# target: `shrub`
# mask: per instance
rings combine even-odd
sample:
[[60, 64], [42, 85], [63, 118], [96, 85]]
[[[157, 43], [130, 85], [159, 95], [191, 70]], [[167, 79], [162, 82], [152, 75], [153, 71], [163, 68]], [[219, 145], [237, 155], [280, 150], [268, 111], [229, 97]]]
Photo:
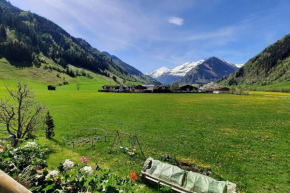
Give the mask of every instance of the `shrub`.
[[132, 180], [128, 177], [125, 179], [119, 177], [110, 170], [101, 169], [98, 165], [95, 169], [87, 165], [87, 157], [81, 157], [81, 163], [75, 163], [67, 159], [64, 163], [60, 163], [57, 170], [47, 170], [46, 157], [50, 150], [44, 146], [40, 146], [34, 142], [28, 142], [25, 146], [14, 149], [8, 144], [2, 145], [0, 153], [0, 169], [2, 169], [19, 182], [26, 186], [31, 191], [36, 193], [43, 192], [49, 193], [56, 192], [107, 192], [111, 193], [126, 192], [138, 192], [133, 183], [137, 177], [137, 174]]
[[54, 130], [55, 124], [54, 126], [54, 122], [51, 115], [50, 114], [48, 110], [46, 117], [46, 119], [45, 124], [47, 125], [45, 129], [46, 134], [46, 138], [50, 139], [55, 136]]

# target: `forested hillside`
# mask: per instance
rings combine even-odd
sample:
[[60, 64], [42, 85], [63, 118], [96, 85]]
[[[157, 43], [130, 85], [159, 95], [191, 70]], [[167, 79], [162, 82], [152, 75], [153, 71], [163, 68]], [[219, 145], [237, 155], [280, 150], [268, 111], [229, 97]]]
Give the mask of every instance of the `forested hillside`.
[[226, 85], [242, 85], [240, 84], [249, 85], [269, 85], [275, 83], [290, 81], [290, 33], [283, 38], [275, 43], [271, 45], [259, 54], [251, 59], [242, 67], [234, 73], [227, 77], [221, 80], [220, 83]]
[[31, 65], [38, 66], [45, 61], [42, 61], [40, 55], [43, 55], [58, 64], [65, 68], [69, 75], [74, 76], [74, 72], [71, 72], [68, 67], [70, 65], [81, 68], [106, 76], [117, 76], [123, 80], [150, 83], [154, 82], [152, 78], [147, 79], [141, 76], [133, 76], [122, 66], [114, 62], [109, 58], [93, 47], [83, 39], [73, 37], [59, 26], [48, 20], [42, 17], [32, 13], [23, 11], [13, 6], [5, 0], [0, 0], [0, 55], [6, 59], [20, 63], [31, 63]]

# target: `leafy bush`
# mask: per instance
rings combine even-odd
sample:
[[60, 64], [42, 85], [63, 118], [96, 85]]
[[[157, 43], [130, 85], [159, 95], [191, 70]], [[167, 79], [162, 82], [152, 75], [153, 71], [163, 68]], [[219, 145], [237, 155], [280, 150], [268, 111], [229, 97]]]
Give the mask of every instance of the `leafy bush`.
[[38, 145], [34, 142], [28, 142], [25, 146], [13, 149], [10, 144], [6, 143], [2, 144], [0, 147], [2, 149], [2, 153], [0, 150], [0, 169], [4, 171], [21, 183], [24, 184], [28, 181], [31, 180], [38, 170], [42, 170], [43, 168], [47, 167], [46, 157], [50, 151], [47, 147]]
[[131, 172], [131, 178], [128, 177], [125, 179], [119, 177], [110, 170], [101, 169], [98, 165], [95, 169], [87, 165], [87, 158], [82, 157], [80, 163], [75, 163], [67, 159], [65, 162], [60, 164], [57, 170], [53, 170], [51, 171], [47, 170], [46, 157], [50, 150], [44, 146], [40, 146], [34, 142], [28, 142], [25, 146], [14, 149], [8, 144], [0, 145], [0, 168], [28, 188], [33, 192], [44, 192], [48, 193], [59, 192], [108, 192], [112, 193], [125, 192], [138, 192], [133, 181], [137, 180], [137, 176], [134, 172], [133, 178]]

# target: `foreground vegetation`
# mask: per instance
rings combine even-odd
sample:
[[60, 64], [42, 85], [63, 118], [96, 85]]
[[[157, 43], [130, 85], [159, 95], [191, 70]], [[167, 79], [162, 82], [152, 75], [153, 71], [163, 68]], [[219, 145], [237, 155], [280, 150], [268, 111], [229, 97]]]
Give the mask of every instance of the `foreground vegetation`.
[[65, 159], [64, 163], [60, 163], [56, 170], [47, 170], [46, 157], [50, 150], [48, 147], [39, 145], [34, 142], [27, 142], [26, 145], [14, 148], [8, 143], [1, 143], [0, 145], [1, 150], [0, 155], [0, 169], [3, 170], [26, 187], [33, 192], [89, 192], [108, 192], [112, 193], [125, 192], [137, 192], [138, 190], [137, 186], [133, 187], [135, 185], [134, 181], [137, 179], [136, 174], [132, 171], [131, 178], [123, 179], [112, 173], [112, 171], [99, 168], [97, 165], [95, 169], [88, 165], [88, 160], [86, 157], [82, 156], [77, 164], [69, 159]]
[[[181, 160], [193, 163], [202, 168], [210, 168], [213, 172], [212, 177], [237, 183], [239, 190], [247, 192], [287, 192], [289, 188], [289, 173], [287, 173], [289, 166], [289, 129], [290, 124], [289, 117], [289, 111], [290, 101], [288, 97], [281, 97], [258, 93], [258, 95], [241, 96], [235, 95], [191, 94], [135, 94], [101, 93], [97, 92], [101, 85], [91, 79], [80, 78], [82, 85], [78, 91], [75, 83], [59, 87], [54, 91], [47, 91], [47, 84], [37, 83], [29, 83], [37, 95], [38, 100], [42, 102], [49, 110], [54, 119], [56, 136], [51, 144], [57, 147], [61, 146], [82, 154], [95, 161], [102, 167], [110, 167], [122, 176], [127, 176], [132, 170], [140, 171], [144, 160], [138, 148], [137, 153], [131, 160], [130, 156], [119, 149], [119, 144], [115, 146], [112, 154], [108, 154], [116, 130], [137, 134], [146, 157], [151, 156], [158, 160], [163, 155], [168, 154]], [[72, 150], [72, 146], [64, 144], [62, 140], [62, 134], [69, 131], [92, 128], [107, 129], [109, 141], [99, 141], [94, 146], [88, 145], [78, 145]], [[122, 135], [124, 147], [129, 146], [129, 138]], [[52, 164], [56, 165], [55, 156], [49, 156], [48, 165]], [[0, 96], [4, 96], [4, 81], [0, 83]], [[15, 81], [5, 81], [5, 84], [15, 84]], [[61, 160], [66, 159], [66, 155], [59, 154]], [[44, 131], [39, 130], [39, 135], [44, 135]]]

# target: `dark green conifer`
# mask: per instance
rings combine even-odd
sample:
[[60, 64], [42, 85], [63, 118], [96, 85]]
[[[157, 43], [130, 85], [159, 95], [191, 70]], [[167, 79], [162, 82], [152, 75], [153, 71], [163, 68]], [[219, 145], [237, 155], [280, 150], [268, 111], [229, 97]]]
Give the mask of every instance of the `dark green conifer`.
[[46, 136], [49, 140], [50, 139], [55, 136], [54, 130], [55, 124], [54, 126], [54, 122], [51, 115], [50, 114], [48, 110], [46, 117], [46, 123], [45, 121], [46, 125], [46, 129], [45, 127], [46, 132]]

